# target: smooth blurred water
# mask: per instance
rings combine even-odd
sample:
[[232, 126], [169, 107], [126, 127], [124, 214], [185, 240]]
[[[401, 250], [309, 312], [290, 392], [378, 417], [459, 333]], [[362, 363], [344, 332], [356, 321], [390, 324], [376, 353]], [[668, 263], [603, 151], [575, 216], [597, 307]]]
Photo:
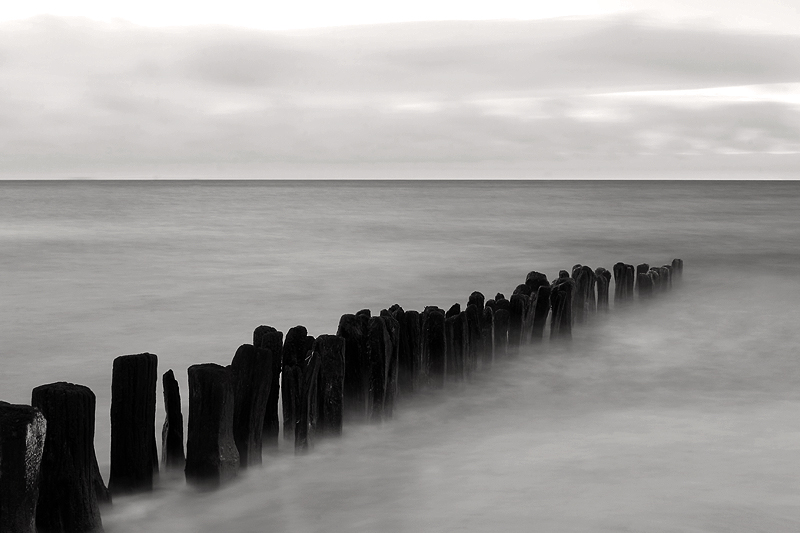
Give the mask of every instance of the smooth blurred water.
[[[800, 184], [781, 182], [646, 182], [0, 182], [0, 399], [27, 404], [32, 387], [61, 379], [91, 386], [98, 398], [96, 447], [103, 474], [108, 472], [111, 361], [118, 355], [148, 351], [158, 354], [160, 373], [172, 368], [180, 381], [186, 415], [186, 367], [199, 361], [227, 363], [260, 323], [283, 330], [301, 323], [313, 334], [334, 333], [341, 314], [367, 307], [377, 311], [396, 302], [409, 309], [464, 303], [472, 290], [509, 293], [534, 268], [551, 276], [578, 263], [609, 268], [618, 261], [661, 265], [678, 256], [687, 264], [681, 288], [651, 304], [616, 310], [578, 330], [570, 347], [548, 345], [497, 365], [466, 385], [404, 399], [392, 421], [381, 426], [347, 427], [341, 440], [320, 443], [311, 454], [298, 458], [286, 446], [220, 492], [196, 493], [177, 475], [163, 473], [154, 494], [120, 498], [102, 514], [109, 532], [324, 531], [797, 531], [800, 526], [800, 334], [796, 325], [800, 286], [795, 272], [800, 254]], [[163, 423], [163, 406], [159, 403], [156, 423]]]

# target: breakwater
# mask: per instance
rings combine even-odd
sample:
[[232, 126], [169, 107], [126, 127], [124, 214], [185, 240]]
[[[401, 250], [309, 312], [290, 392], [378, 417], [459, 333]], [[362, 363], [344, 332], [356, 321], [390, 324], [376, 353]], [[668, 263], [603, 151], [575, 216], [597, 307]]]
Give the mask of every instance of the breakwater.
[[[464, 310], [459, 303], [446, 310], [431, 305], [418, 313], [393, 306], [374, 315], [366, 309], [341, 318], [337, 335], [309, 336], [303, 327], [291, 328], [281, 343], [281, 333], [262, 326], [255, 331], [252, 344], [241, 345], [230, 365], [196, 365], [189, 367], [189, 418], [185, 470], [189, 482], [215, 486], [235, 476], [237, 471], [261, 460], [260, 448], [269, 437], [266, 420], [277, 420], [278, 402], [270, 403], [278, 376], [272, 370], [280, 360], [285, 437], [293, 439], [299, 453], [312, 448], [315, 439], [340, 434], [344, 424], [359, 419], [377, 421], [391, 418], [398, 396], [410, 394], [422, 387], [444, 387], [447, 383], [468, 381], [472, 373], [487, 370], [496, 359], [514, 356], [523, 345], [541, 341], [548, 326], [550, 338], [557, 342], [571, 338], [572, 328], [590, 320], [593, 313], [604, 312], [602, 295], [607, 296], [609, 271], [576, 265], [571, 272], [562, 271], [552, 283], [535, 271], [507, 297], [500, 293], [489, 299], [472, 292]], [[143, 433], [128, 459], [120, 459], [132, 473], [112, 475], [111, 491], [148, 490], [159, 461], [155, 457], [154, 400], [157, 378], [153, 364], [157, 359], [151, 353], [115, 359], [112, 391], [121, 397], [112, 398], [112, 450], [126, 447], [114, 444], [115, 434], [132, 434], [134, 426]], [[681, 273], [681, 262], [658, 268], [640, 265], [633, 290], [618, 301], [620, 305], [635, 298], [645, 300], [669, 289]], [[93, 430], [94, 404], [76, 397], [76, 403], [92, 407], [69, 410], [69, 415]], [[82, 452], [87, 458], [85, 493], [103, 494], [90, 465], [96, 462], [93, 449]], [[171, 431], [183, 427], [179, 411], [167, 416]], [[134, 405], [120, 411], [131, 415], [114, 418], [114, 404]], [[113, 479], [145, 479], [136, 488]], [[112, 472], [123, 472], [123, 464], [116, 465], [112, 451]], [[131, 390], [117, 394], [124, 382]], [[173, 399], [164, 401], [168, 406], [181, 405]], [[46, 465], [42, 460], [42, 485]], [[29, 455], [35, 459], [35, 448]]]

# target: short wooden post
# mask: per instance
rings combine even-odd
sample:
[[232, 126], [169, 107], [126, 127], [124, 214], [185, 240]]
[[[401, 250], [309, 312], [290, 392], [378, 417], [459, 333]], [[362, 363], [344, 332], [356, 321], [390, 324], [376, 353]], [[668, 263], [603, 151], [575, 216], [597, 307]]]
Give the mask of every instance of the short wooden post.
[[510, 314], [507, 306], [500, 306], [499, 302], [509, 303], [504, 299], [497, 302], [494, 314], [495, 324], [494, 335], [495, 347], [494, 345], [495, 358], [502, 358], [508, 356], [508, 346], [509, 328]]
[[446, 378], [446, 353], [445, 312], [437, 307], [429, 306], [424, 309], [422, 316], [421, 343], [422, 360], [430, 385], [434, 387], [442, 387]]
[[391, 339], [384, 318], [379, 316], [371, 317], [368, 322], [368, 355], [370, 363], [370, 386], [372, 401], [371, 421], [378, 422], [383, 420], [385, 413], [387, 391], [388, 385], [389, 367], [391, 363], [392, 351]]
[[301, 391], [302, 387], [304, 360], [307, 352], [307, 331], [304, 326], [298, 325], [288, 330], [282, 352], [282, 379], [281, 383], [282, 391], [283, 432], [285, 441], [295, 439], [300, 418], [302, 395]]
[[595, 277], [597, 284], [597, 307], [598, 311], [607, 312], [609, 307], [609, 288], [611, 277], [611, 273], [603, 267], [598, 267], [595, 271]]
[[540, 343], [543, 338], [545, 325], [550, 311], [551, 304], [550, 300], [551, 292], [551, 287], [548, 285], [539, 285], [536, 294], [536, 299], [534, 305], [534, 315], [532, 329], [532, 340]]
[[295, 437], [295, 453], [304, 453], [313, 447], [316, 436], [319, 418], [319, 378], [321, 363], [319, 356], [313, 349], [313, 342], [312, 349], [304, 360], [300, 393], [299, 414]]
[[421, 318], [420, 313], [414, 310], [409, 310], [404, 312], [404, 329], [407, 346], [407, 352], [406, 361], [407, 369], [411, 374], [410, 390], [415, 391], [419, 389], [427, 380], [427, 372], [423, 364], [421, 350]]
[[384, 404], [384, 418], [390, 418], [393, 416], [393, 412], [398, 393], [399, 354], [400, 346], [400, 326], [398, 322], [387, 309], [381, 310], [380, 315], [384, 320], [389, 338], [389, 344], [387, 348], [386, 386]]
[[486, 306], [483, 310], [483, 316], [481, 324], [481, 341], [482, 345], [481, 354], [481, 360], [484, 368], [488, 368], [493, 364], [495, 355], [494, 322], [494, 311], [492, 307]]
[[320, 361], [319, 388], [319, 399], [320, 405], [318, 429], [321, 435], [339, 436], [342, 434], [343, 410], [343, 398], [345, 371], [345, 361], [346, 351], [344, 338], [333, 335], [320, 335], [314, 342], [313, 350]]
[[279, 402], [282, 360], [283, 333], [272, 326], [261, 325], [254, 329], [253, 344], [257, 349], [265, 349], [270, 351], [272, 364], [268, 399], [266, 404], [262, 432], [262, 445], [266, 447], [277, 447], [280, 430], [279, 413]]
[[369, 383], [370, 369], [367, 348], [367, 330], [369, 318], [365, 315], [343, 314], [340, 319], [337, 331], [337, 335], [345, 341], [345, 351], [343, 406], [345, 419], [360, 422], [367, 420], [369, 409]]
[[179, 386], [171, 369], [162, 375], [163, 392], [166, 415], [162, 430], [162, 463], [165, 468], [183, 469], [185, 465], [185, 457], [183, 443], [184, 433]]
[[468, 343], [466, 371], [468, 376], [477, 369], [478, 362], [481, 357], [483, 348], [482, 337], [482, 327], [481, 327], [483, 316], [482, 312], [475, 303], [467, 305], [464, 313], [466, 320]]
[[188, 483], [202, 486], [215, 487], [237, 476], [240, 464], [239, 456], [233, 433], [234, 406], [235, 400], [230, 369], [214, 363], [191, 365], [188, 369], [189, 395], [189, 413], [187, 437], [185, 475]]
[[112, 493], [125, 493], [152, 490], [153, 482], [153, 473], [158, 471], [158, 461], [155, 434], [155, 417], [157, 374], [157, 356], [149, 353], [115, 357], [113, 364], [111, 410], [111, 459], [109, 488]]
[[32, 390], [31, 404], [38, 409], [47, 420], [47, 432], [42, 457], [39, 496], [36, 512], [36, 525], [39, 532], [85, 532], [102, 530], [102, 522], [98, 501], [108, 498], [100, 476], [94, 447], [95, 415], [96, 398], [93, 392], [85, 386], [62, 382], [38, 386]]
[[45, 440], [47, 422], [39, 409], [31, 406], [11, 404], [0, 400], [0, 532], [36, 533], [35, 517], [39, 493], [40, 470]]
[[570, 339], [572, 328], [572, 295], [575, 288], [575, 283], [572, 278], [561, 276], [555, 281], [551, 287], [551, 303], [552, 307], [551, 330], [551, 339]]
[[523, 326], [526, 308], [526, 302], [527, 296], [521, 292], [512, 295], [509, 304], [508, 347], [507, 349], [509, 354], [516, 355], [519, 353], [519, 349], [522, 339]]
[[252, 344], [243, 344], [237, 350], [229, 368], [234, 395], [233, 434], [239, 456], [240, 468], [246, 468], [251, 465], [258, 465], [262, 463], [262, 438], [265, 413], [272, 383], [273, 353], [269, 348], [256, 349]]

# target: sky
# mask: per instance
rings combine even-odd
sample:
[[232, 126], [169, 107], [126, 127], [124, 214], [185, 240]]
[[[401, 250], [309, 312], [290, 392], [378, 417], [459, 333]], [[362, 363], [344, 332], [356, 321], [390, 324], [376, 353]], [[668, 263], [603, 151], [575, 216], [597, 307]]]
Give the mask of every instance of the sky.
[[792, 174], [800, 168], [800, 3], [780, 1], [641, 1], [505, 2], [263, 2], [259, 8], [237, 0], [226, 2], [79, 2], [31, 1], [0, 9], [0, 177], [284, 177], [286, 167], [301, 177], [309, 169], [335, 169], [341, 176], [358, 166], [508, 169], [543, 172], [587, 173], [666, 168], [730, 172], [742, 169]]

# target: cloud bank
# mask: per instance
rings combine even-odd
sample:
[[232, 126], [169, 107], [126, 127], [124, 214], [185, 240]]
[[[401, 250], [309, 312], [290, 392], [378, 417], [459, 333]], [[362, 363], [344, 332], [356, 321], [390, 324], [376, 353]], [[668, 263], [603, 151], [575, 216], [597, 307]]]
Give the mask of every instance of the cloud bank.
[[515, 22], [448, 22], [410, 23], [288, 32], [270, 32], [223, 27], [156, 29], [41, 16], [27, 21], [0, 25], [0, 171], [4, 177], [31, 175], [146, 176], [199, 172], [206, 176], [234, 176], [245, 168], [250, 176], [278, 165], [312, 165], [385, 163], [488, 164], [494, 162], [549, 167], [610, 165], [645, 158], [701, 157], [716, 161], [737, 154], [755, 154], [766, 159], [800, 152], [800, 37], [738, 34], [693, 28], [650, 26], [636, 19], [586, 19]]

